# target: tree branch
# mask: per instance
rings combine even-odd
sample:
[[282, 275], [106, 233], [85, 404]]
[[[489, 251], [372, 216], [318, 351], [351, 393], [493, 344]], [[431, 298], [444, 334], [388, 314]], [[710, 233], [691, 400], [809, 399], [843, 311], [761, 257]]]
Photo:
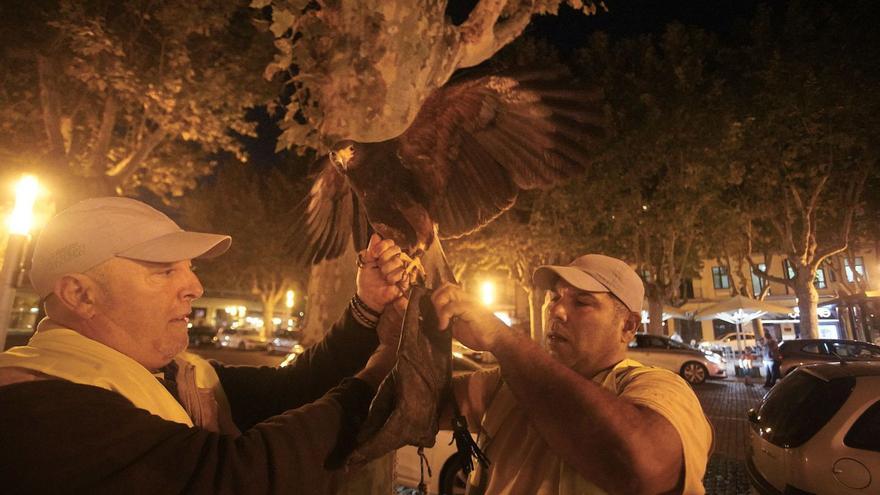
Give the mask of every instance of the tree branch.
[[[772, 275], [766, 270], [762, 270], [759, 266], [759, 264], [755, 263], [750, 254], [747, 258], [751, 267], [753, 272], [757, 275], [763, 278], [768, 281], [773, 282], [779, 283], [786, 286], [790, 287], [794, 287], [794, 284], [792, 280], [785, 278], [777, 277]], [[766, 266], [769, 266], [769, 263], [766, 263]]]
[[145, 138], [137, 149], [126, 158], [121, 161], [114, 167], [105, 174], [111, 178], [114, 187], [120, 187], [137, 171], [140, 166], [149, 156], [156, 147], [165, 139], [166, 135], [164, 130], [160, 128], [154, 131]]
[[[458, 48], [461, 54], [461, 58], [458, 66], [463, 68], [477, 65], [490, 58], [499, 50], [517, 38], [529, 23], [534, 5], [534, 0], [480, 0], [471, 12], [467, 20], [459, 26], [460, 42]], [[518, 1], [519, 5], [513, 14], [496, 26], [498, 20], [508, 1]]]
[[37, 55], [37, 67], [39, 79], [39, 90], [44, 126], [47, 138], [50, 155], [57, 161], [56, 165], [66, 166], [66, 155], [61, 127], [61, 117], [56, 95], [52, 82], [53, 67], [49, 58], [43, 55]]
[[92, 150], [92, 156], [86, 170], [86, 176], [90, 177], [103, 174], [106, 164], [107, 156], [111, 142], [113, 130], [116, 122], [118, 105], [115, 97], [111, 94], [106, 98], [102, 115], [101, 123], [96, 141]]

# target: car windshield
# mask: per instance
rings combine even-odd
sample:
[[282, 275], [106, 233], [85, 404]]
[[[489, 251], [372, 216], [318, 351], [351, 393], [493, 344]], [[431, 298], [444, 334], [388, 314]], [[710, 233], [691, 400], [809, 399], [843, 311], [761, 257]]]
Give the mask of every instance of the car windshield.
[[829, 345], [835, 355], [845, 358], [874, 359], [880, 359], [880, 348], [874, 348], [871, 346], [864, 344], [840, 342], [834, 342]]
[[785, 378], [780, 384], [769, 393], [757, 416], [757, 426], [762, 437], [775, 445], [785, 448], [798, 447], [808, 440], [828, 422], [848, 398], [855, 384], [854, 377], [846, 377], [832, 380], [827, 382], [799, 369]]

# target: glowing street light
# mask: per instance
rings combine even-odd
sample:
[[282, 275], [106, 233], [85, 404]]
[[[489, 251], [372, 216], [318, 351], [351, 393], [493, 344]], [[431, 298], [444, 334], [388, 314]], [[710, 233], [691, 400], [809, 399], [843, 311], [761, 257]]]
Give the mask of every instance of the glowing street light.
[[295, 299], [295, 292], [292, 290], [287, 290], [286, 294], [285, 303], [285, 304], [288, 309], [293, 308]]
[[496, 288], [494, 282], [486, 280], [482, 283], [480, 287], [480, 294], [482, 303], [486, 306], [490, 306], [495, 303], [496, 299]]
[[24, 175], [15, 186], [16, 198], [13, 211], [8, 220], [9, 234], [0, 275], [0, 350], [4, 349], [13, 304], [16, 290], [17, 280], [22, 270], [22, 257], [33, 222], [33, 209], [39, 190], [39, 184], [35, 177], [28, 175]]
[[15, 186], [16, 198], [14, 209], [8, 220], [9, 230], [10, 234], [14, 234], [27, 236], [33, 224], [33, 209], [39, 189], [39, 184], [35, 177], [28, 175], [24, 175]]

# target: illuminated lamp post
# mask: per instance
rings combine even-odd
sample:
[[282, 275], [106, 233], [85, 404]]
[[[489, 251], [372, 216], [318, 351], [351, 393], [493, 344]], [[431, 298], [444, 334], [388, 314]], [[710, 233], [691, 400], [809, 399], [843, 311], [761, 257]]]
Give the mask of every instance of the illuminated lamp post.
[[480, 287], [480, 295], [482, 303], [487, 307], [491, 307], [495, 303], [496, 299], [496, 288], [494, 282], [490, 281], [484, 281]]
[[286, 325], [289, 329], [292, 322], [293, 314], [293, 310], [295, 299], [295, 292], [292, 290], [287, 290], [285, 296], [285, 305], [288, 310], [287, 325]]
[[2, 267], [0, 271], [0, 350], [4, 349], [9, 326], [11, 313], [18, 280], [22, 267], [22, 256], [29, 237], [29, 232], [33, 222], [33, 208], [39, 188], [37, 180], [34, 176], [24, 175], [15, 186], [16, 195], [15, 206], [8, 220], [9, 235]]

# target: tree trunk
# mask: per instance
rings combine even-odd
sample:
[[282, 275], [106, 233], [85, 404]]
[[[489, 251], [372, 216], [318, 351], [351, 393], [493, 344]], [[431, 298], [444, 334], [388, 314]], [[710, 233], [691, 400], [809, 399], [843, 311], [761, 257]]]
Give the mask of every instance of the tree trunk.
[[651, 296], [648, 301], [648, 311], [649, 315], [648, 334], [663, 335], [663, 302]]
[[273, 321], [275, 302], [274, 293], [261, 298], [262, 302], [263, 316], [264, 325], [262, 329], [263, 338], [271, 338], [275, 329], [275, 325]]
[[795, 283], [795, 292], [798, 299], [798, 304], [799, 310], [801, 338], [806, 339], [814, 339], [818, 338], [818, 318], [817, 313], [818, 293], [812, 281], [815, 277], [815, 273], [810, 273], [802, 275], [799, 273]]
[[325, 333], [330, 327], [341, 315], [356, 289], [356, 274], [357, 270], [354, 250], [350, 246], [339, 259], [324, 262], [312, 267], [308, 286], [305, 313], [306, 322], [303, 329], [303, 345], [307, 347], [316, 343], [322, 339]]
[[[307, 299], [305, 312], [306, 322], [303, 329], [303, 345], [307, 347], [319, 342], [330, 327], [342, 314], [356, 290], [356, 277], [357, 269], [355, 252], [349, 243], [348, 249], [338, 259], [324, 262], [312, 267], [307, 293]], [[378, 493], [391, 494], [392, 488], [394, 454], [393, 452], [370, 463], [363, 468], [348, 474], [340, 474], [340, 483], [335, 491], [336, 495], [364, 495]]]
[[531, 338], [539, 343], [543, 342], [544, 336], [544, 324], [543, 305], [545, 297], [545, 291], [532, 288], [528, 288], [527, 291], [529, 303], [530, 331]]

